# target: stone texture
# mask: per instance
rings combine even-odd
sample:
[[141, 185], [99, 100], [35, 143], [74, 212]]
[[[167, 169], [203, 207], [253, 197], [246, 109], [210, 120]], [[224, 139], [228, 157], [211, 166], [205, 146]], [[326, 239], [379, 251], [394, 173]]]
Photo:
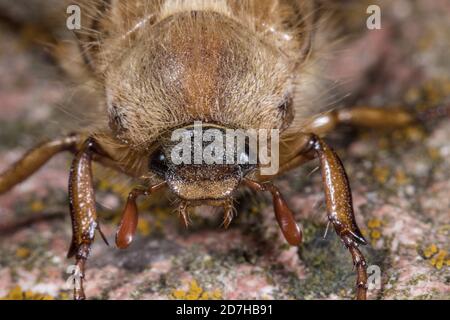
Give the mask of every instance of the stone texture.
[[[330, 74], [344, 83], [337, 89], [336, 95], [352, 94], [337, 106], [363, 104], [386, 107], [400, 105], [419, 115], [421, 124], [390, 132], [343, 128], [328, 138], [341, 156], [350, 177], [358, 223], [371, 244], [363, 249], [369, 264], [381, 269], [381, 287], [370, 290], [369, 299], [450, 299], [449, 247], [450, 219], [450, 71], [448, 30], [450, 9], [447, 1], [399, 1], [382, 3], [385, 17], [382, 31], [366, 31], [350, 43], [347, 50], [336, 53], [335, 63], [330, 65]], [[228, 231], [220, 228], [220, 215], [206, 208], [200, 208], [189, 231], [181, 227], [172, 208], [163, 204], [143, 203], [138, 237], [132, 247], [124, 251], [105, 246], [100, 239], [95, 243], [87, 272], [87, 295], [94, 299], [348, 299], [353, 297], [355, 279], [349, 255], [331, 229], [325, 240], [326, 218], [320, 176], [315, 169], [318, 163], [312, 163], [276, 180], [305, 230], [304, 243], [300, 248], [289, 248], [280, 235], [268, 198], [246, 194], [239, 199], [238, 216]], [[0, 297], [36, 299], [50, 298], [67, 299], [71, 292], [63, 287], [67, 278], [66, 269], [72, 262], [65, 258], [71, 234], [66, 189], [70, 156], [62, 155], [54, 159], [34, 176], [7, 194], [0, 197]], [[6, 168], [28, 148], [41, 140], [67, 131], [73, 121], [70, 111], [78, 102], [74, 89], [47, 57], [16, 30], [1, 28], [0, 42], [10, 44], [0, 48], [0, 170]], [[105, 179], [101, 173], [98, 182], [98, 202], [104, 232], [112, 244], [125, 193], [129, 186], [121, 178]], [[355, 9], [346, 13], [357, 29], [364, 25], [364, 13]], [[30, 219], [35, 222], [7, 231], [4, 226]]]

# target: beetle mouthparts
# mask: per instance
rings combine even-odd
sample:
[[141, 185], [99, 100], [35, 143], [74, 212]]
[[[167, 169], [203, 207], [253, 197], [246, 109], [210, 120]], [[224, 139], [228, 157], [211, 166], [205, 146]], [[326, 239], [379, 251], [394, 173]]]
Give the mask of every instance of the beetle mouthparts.
[[221, 200], [214, 200], [194, 201], [190, 201], [182, 200], [179, 206], [179, 216], [182, 224], [183, 224], [188, 228], [191, 222], [189, 213], [188, 208], [197, 206], [204, 205], [215, 207], [223, 207], [223, 220], [222, 225], [226, 229], [228, 228], [235, 214], [235, 211], [232, 198], [228, 198]]

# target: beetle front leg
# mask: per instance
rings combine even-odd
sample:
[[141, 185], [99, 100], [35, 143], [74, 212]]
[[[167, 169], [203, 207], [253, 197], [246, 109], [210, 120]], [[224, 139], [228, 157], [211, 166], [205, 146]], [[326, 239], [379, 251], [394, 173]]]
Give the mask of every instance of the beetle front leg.
[[0, 195], [8, 191], [18, 184], [23, 181], [34, 173], [39, 169], [54, 156], [59, 153], [64, 151], [75, 150], [78, 143], [80, 143], [80, 135], [71, 135], [66, 137], [61, 138], [45, 142], [32, 149], [5, 171], [0, 174]]
[[99, 225], [97, 219], [92, 173], [92, 167], [91, 165], [93, 153], [95, 152], [95, 143], [93, 139], [88, 139], [74, 158], [70, 172], [69, 183], [69, 190], [70, 212], [72, 223], [72, 230], [73, 232], [71, 245], [68, 254], [68, 258], [75, 256], [78, 275], [80, 277], [79, 282], [80, 286], [74, 288], [74, 299], [79, 300], [85, 299], [83, 285], [83, 281], [85, 277], [85, 264], [91, 251], [91, 245], [94, 240], [96, 230], [99, 230]]
[[358, 247], [360, 245], [365, 245], [366, 241], [360, 231], [357, 225], [354, 214], [350, 187], [345, 170], [340, 160], [335, 152], [322, 140], [316, 136], [312, 136], [310, 143], [310, 151], [314, 152], [320, 161], [323, 184], [324, 184], [327, 211], [329, 220], [333, 225], [336, 232], [352, 255], [353, 263], [357, 271], [357, 279], [356, 298], [359, 300], [366, 300], [367, 284], [366, 263], [364, 257]]

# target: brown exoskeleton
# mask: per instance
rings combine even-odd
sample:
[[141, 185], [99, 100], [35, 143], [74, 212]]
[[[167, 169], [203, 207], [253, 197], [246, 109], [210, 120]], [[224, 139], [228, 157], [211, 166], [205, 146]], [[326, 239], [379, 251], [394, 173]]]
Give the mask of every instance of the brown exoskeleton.
[[[273, 196], [274, 211], [282, 232], [289, 244], [297, 247], [302, 241], [302, 231], [279, 191], [270, 180], [313, 159], [319, 159], [325, 192], [328, 219], [350, 253], [357, 272], [356, 299], [365, 299], [367, 288], [366, 262], [358, 246], [367, 244], [355, 221], [349, 184], [343, 165], [334, 151], [320, 138], [341, 123], [369, 126], [394, 126], [407, 124], [413, 119], [401, 110], [395, 113], [378, 109], [356, 108], [349, 110], [323, 110], [319, 105], [320, 87], [317, 83], [317, 61], [315, 48], [328, 37], [326, 26], [322, 21], [321, 1], [307, 0], [126, 0], [93, 1], [80, 1], [83, 29], [77, 32], [79, 52], [86, 74], [98, 84], [98, 90], [103, 96], [97, 122], [82, 132], [44, 143], [29, 152], [9, 169], [0, 175], [0, 193], [4, 193], [31, 175], [56, 154], [63, 151], [72, 151], [75, 155], [70, 172], [69, 190], [73, 235], [68, 257], [74, 257], [83, 275], [96, 230], [100, 230], [97, 218], [91, 166], [92, 160], [127, 174], [148, 188], [131, 190], [116, 237], [118, 248], [126, 248], [133, 239], [138, 219], [136, 200], [138, 196], [147, 196], [164, 187], [180, 199], [179, 214], [188, 224], [187, 209], [192, 206], [205, 205], [224, 207], [225, 226], [229, 225], [233, 216], [233, 197], [241, 186], [268, 192]], [[205, 128], [228, 129], [280, 129], [280, 169], [275, 176], [262, 176], [259, 165], [234, 164], [218, 165], [205, 164], [177, 165], [172, 161], [167, 137], [176, 129], [183, 128], [189, 131], [197, 120], [206, 124]], [[85, 299], [83, 286], [74, 290], [74, 299]]]

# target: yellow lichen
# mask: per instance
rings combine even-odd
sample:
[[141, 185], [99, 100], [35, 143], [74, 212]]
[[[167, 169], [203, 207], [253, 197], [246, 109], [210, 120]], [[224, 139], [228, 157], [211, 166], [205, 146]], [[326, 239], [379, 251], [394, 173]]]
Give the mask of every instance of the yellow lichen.
[[1, 298], [0, 299], [1, 300], [51, 300], [55, 299], [52, 296], [44, 294], [38, 293], [33, 292], [28, 290], [24, 292], [20, 286], [15, 286], [17, 287], [12, 288], [7, 295]]
[[401, 186], [404, 185], [405, 185], [410, 182], [410, 180], [407, 176], [405, 172], [402, 170], [398, 170], [396, 173], [395, 178], [397, 185]]
[[371, 237], [373, 240], [377, 240], [381, 238], [381, 234], [380, 231], [376, 230], [373, 230], [371, 233]]
[[173, 298], [181, 300], [184, 300], [186, 296], [186, 292], [182, 290], [173, 290], [172, 294]]
[[41, 212], [43, 211], [45, 207], [43, 202], [41, 201], [35, 200], [37, 201], [33, 201], [30, 205], [30, 208], [32, 212]]
[[438, 252], [438, 247], [434, 244], [432, 244], [424, 250], [424, 257], [428, 259], [429, 258], [430, 258]]
[[368, 234], [369, 234], [372, 241], [372, 244], [375, 245], [378, 240], [381, 239], [382, 236], [381, 229], [383, 222], [379, 219], [374, 218], [374, 219], [369, 220], [367, 224], [368, 228]]
[[387, 182], [388, 178], [389, 178], [390, 172], [389, 168], [385, 167], [375, 167], [373, 171], [373, 174], [376, 179], [378, 182], [383, 184]]
[[189, 287], [187, 291], [180, 289], [173, 290], [171, 295], [174, 299], [185, 300], [199, 300], [222, 299], [222, 293], [217, 289], [211, 292], [207, 291], [200, 287], [197, 281], [194, 280], [189, 283]]
[[137, 229], [140, 234], [144, 236], [148, 236], [149, 235], [151, 231], [151, 227], [149, 221], [148, 221], [144, 219], [140, 219], [137, 226]]
[[59, 295], [58, 299], [61, 300], [72, 300], [72, 295], [69, 295], [69, 294], [65, 292], [61, 292]]
[[378, 219], [370, 219], [368, 222], [368, 227], [369, 229], [380, 228], [382, 224], [382, 221]]
[[208, 292], [203, 292], [200, 298], [200, 300], [209, 300], [210, 297]]
[[428, 150], [428, 154], [432, 160], [438, 160], [442, 157], [441, 156], [439, 149], [435, 148], [429, 148]]
[[23, 259], [28, 258], [30, 255], [31, 251], [27, 248], [23, 247], [19, 247], [16, 251], [15, 253], [16, 257]]
[[211, 295], [212, 299], [217, 299], [215, 300], [222, 299], [222, 292], [218, 289], [217, 289], [213, 291]]
[[433, 265], [436, 269], [441, 270], [446, 263], [447, 251], [443, 250], [440, 250], [437, 254], [437, 255], [433, 257], [430, 261], [431, 265]]
[[364, 228], [361, 228], [361, 232], [364, 237], [367, 237], [368, 235], [368, 230]]
[[432, 266], [439, 270], [441, 270], [444, 266], [449, 265], [450, 259], [448, 259], [448, 254], [447, 250], [439, 249], [437, 245], [433, 244], [431, 244], [431, 245], [424, 249], [423, 252], [425, 259], [430, 259], [429, 261]]

